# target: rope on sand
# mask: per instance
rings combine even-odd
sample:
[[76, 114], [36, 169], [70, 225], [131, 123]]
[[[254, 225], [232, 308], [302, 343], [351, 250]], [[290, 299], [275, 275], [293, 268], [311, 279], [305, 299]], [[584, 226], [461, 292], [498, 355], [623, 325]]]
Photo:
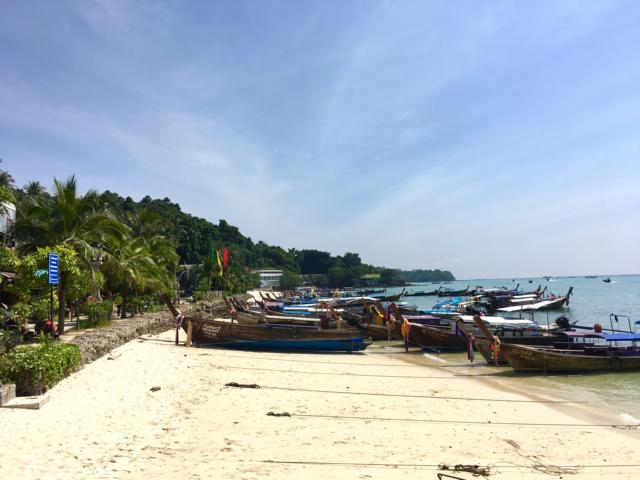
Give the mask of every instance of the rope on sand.
[[[256, 386], [250, 388], [258, 388], [289, 391], [294, 391], [314, 393], [320, 393], [350, 395], [355, 395], [404, 398], [425, 398], [441, 400], [483, 401], [490, 402], [523, 403], [563, 404], [573, 404], [582, 402], [563, 401], [541, 400], [514, 399], [494, 398], [468, 397], [445, 396], [427, 395], [396, 394], [369, 392], [341, 391], [313, 389], [308, 389], [288, 387], [270, 386], [259, 386], [255, 384]], [[224, 386], [236, 386], [234, 381]]]
[[521, 450], [521, 446], [516, 441], [508, 439], [504, 439], [505, 442], [514, 448], [515, 452], [524, 459], [532, 462], [531, 468], [544, 474], [558, 476], [570, 474], [577, 474], [584, 468], [580, 466], [561, 466], [546, 464], [538, 460], [536, 456], [524, 454]]
[[[260, 463], [290, 465], [330, 466], [334, 467], [383, 468], [399, 469], [397, 468], [410, 468], [417, 469], [421, 468], [428, 469], [435, 469], [440, 466], [436, 464], [386, 463], [343, 462], [331, 461], [306, 461], [284, 460], [255, 460]], [[585, 469], [633, 468], [636, 469], [640, 467], [640, 464], [593, 464], [591, 465], [555, 465], [554, 468], [565, 469], [579, 469], [578, 471]], [[535, 465], [501, 464], [499, 466], [500, 470], [505, 469], [513, 469], [520, 470], [527, 469], [532, 469], [536, 470]], [[555, 473], [548, 473], [552, 475], [558, 475]]]
[[[493, 474], [496, 466], [489, 465], [485, 467], [481, 467], [479, 464], [471, 465], [457, 464], [453, 467], [451, 467], [446, 464], [441, 464], [437, 466], [439, 470], [447, 471], [464, 472], [472, 473], [473, 476], [481, 476], [485, 477], [489, 476]], [[455, 476], [450, 478], [456, 478]]]
[[591, 424], [569, 423], [541, 423], [519, 422], [500, 422], [468, 420], [431, 419], [409, 418], [369, 417], [363, 416], [347, 416], [333, 415], [311, 414], [298, 414], [293, 413], [286, 415], [271, 415], [274, 416], [282, 416], [308, 418], [348, 420], [379, 421], [387, 421], [410, 422], [423, 423], [446, 424], [480, 425], [489, 426], [539, 427], [565, 427], [588, 428], [606, 428], [637, 429], [640, 425], [633, 425]]
[[308, 375], [319, 375], [342, 376], [367, 377], [392, 378], [411, 379], [443, 379], [447, 380], [456, 379], [465, 379], [468, 377], [482, 377], [481, 375], [469, 374], [471, 375], [460, 374], [445, 376], [443, 376], [398, 375], [369, 374], [346, 372], [324, 372], [312, 371], [290, 370], [286, 370], [274, 368], [252, 367], [245, 367], [225, 365], [216, 364], [210, 367], [223, 370], [225, 369], [257, 371], [265, 371], [283, 373], [298, 373]]

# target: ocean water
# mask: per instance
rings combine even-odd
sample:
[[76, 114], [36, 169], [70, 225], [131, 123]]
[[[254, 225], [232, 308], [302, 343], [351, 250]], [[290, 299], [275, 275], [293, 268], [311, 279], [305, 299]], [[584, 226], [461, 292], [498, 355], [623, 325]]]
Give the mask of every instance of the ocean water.
[[[610, 318], [610, 314], [627, 315], [631, 318], [631, 327], [640, 333], [640, 325], [634, 325], [634, 321], [640, 321], [640, 275], [624, 275], [620, 276], [609, 276], [611, 283], [603, 282], [603, 275], [596, 278], [572, 277], [560, 277], [547, 280], [543, 278], [487, 279], [462, 280], [444, 284], [423, 283], [408, 287], [408, 290], [433, 290], [441, 286], [460, 290], [467, 286], [500, 287], [514, 288], [519, 282], [521, 290], [530, 291], [541, 285], [557, 295], [564, 295], [572, 285], [574, 290], [568, 307], [548, 312], [522, 313], [524, 318], [532, 319], [540, 324], [551, 323], [562, 314], [581, 325], [591, 326], [598, 322], [605, 328], [613, 328], [628, 331], [630, 326], [625, 318], [620, 317], [617, 323]], [[457, 369], [480, 375], [495, 375], [501, 382], [533, 392], [548, 393], [569, 400], [585, 401], [594, 407], [619, 417], [622, 422], [640, 421], [640, 371], [630, 372], [608, 372], [588, 374], [560, 375], [517, 375], [507, 367], [495, 367], [484, 364], [481, 355], [477, 355], [473, 366], [469, 364], [465, 353], [437, 353], [438, 362]], [[430, 308], [443, 297], [410, 297], [405, 300], [422, 308]], [[388, 289], [388, 294], [399, 292], [401, 288]]]

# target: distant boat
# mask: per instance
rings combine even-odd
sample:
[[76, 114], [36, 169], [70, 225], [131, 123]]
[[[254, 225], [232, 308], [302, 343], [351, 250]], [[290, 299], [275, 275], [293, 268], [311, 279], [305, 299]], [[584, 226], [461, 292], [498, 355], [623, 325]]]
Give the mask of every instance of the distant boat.
[[437, 295], [441, 297], [452, 296], [450, 297], [457, 296], [466, 296], [471, 294], [469, 293], [471, 293], [469, 289], [470, 285], [467, 285], [467, 287], [461, 290], [455, 290], [446, 288], [438, 291]]
[[603, 282], [607, 283], [611, 283], [611, 279], [608, 277], [607, 277], [603, 279]]
[[550, 310], [562, 307], [569, 304], [569, 299], [572, 294], [573, 287], [570, 287], [566, 295], [558, 297], [545, 299], [531, 303], [515, 305], [500, 308], [496, 309], [501, 312], [515, 312], [522, 311], [545, 310]]
[[438, 294], [441, 289], [442, 288], [438, 288], [438, 289], [431, 291], [421, 291], [405, 292], [404, 295], [406, 297], [427, 296], [433, 296], [438, 295]]
[[594, 275], [593, 275], [588, 275], [583, 278], [594, 279], [598, 277]]

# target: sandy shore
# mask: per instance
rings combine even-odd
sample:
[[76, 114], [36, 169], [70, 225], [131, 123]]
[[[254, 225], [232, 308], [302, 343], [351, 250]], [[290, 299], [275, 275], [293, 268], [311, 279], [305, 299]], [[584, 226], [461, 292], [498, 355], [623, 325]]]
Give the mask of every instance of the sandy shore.
[[[547, 478], [554, 473], [566, 478], [605, 478], [636, 479], [640, 477], [640, 431], [626, 431], [607, 426], [621, 421], [593, 412], [588, 404], [549, 403], [557, 399], [529, 396], [504, 383], [490, 378], [461, 375], [459, 370], [408, 363], [395, 349], [378, 347], [361, 354], [326, 355], [247, 352], [174, 347], [171, 332], [130, 342], [115, 350], [122, 355], [113, 360], [102, 357], [51, 390], [51, 400], [40, 411], [0, 410], [0, 477], [4, 479], [57, 478], [190, 478], [256, 479], [437, 478], [438, 464], [492, 464], [495, 479]], [[261, 385], [260, 389], [224, 387], [227, 382]], [[463, 479], [475, 478], [469, 473], [449, 473]], [[288, 413], [293, 416], [267, 416], [267, 412]], [[551, 466], [579, 466], [570, 470]]]

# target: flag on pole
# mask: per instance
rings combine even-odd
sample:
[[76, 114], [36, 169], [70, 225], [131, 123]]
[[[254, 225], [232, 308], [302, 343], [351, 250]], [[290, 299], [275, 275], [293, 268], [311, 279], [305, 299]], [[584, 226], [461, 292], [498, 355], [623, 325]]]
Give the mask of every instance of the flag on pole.
[[219, 268], [218, 275], [218, 276], [222, 277], [224, 271], [219, 251], [216, 251], [216, 255], [218, 267]]
[[211, 242], [210, 247], [210, 259], [213, 263], [216, 259], [216, 256], [213, 242]]
[[228, 264], [229, 252], [227, 248], [225, 247], [223, 247], [223, 271], [226, 271]]

